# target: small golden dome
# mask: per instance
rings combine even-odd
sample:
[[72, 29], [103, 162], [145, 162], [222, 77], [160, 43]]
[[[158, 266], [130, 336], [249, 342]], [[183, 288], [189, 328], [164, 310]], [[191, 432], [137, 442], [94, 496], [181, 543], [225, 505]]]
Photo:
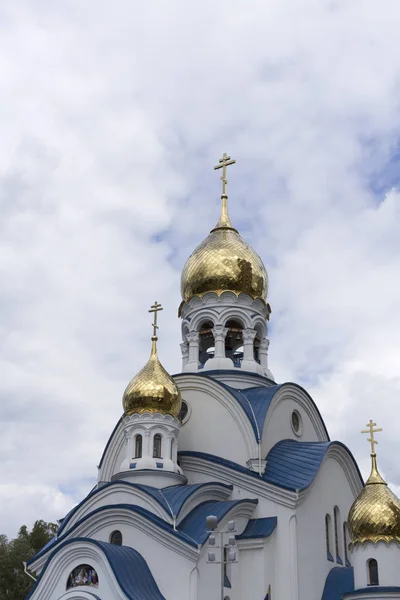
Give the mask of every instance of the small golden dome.
[[181, 281], [181, 292], [183, 301], [187, 301], [194, 296], [202, 296], [208, 292], [215, 292], [219, 294], [225, 291], [231, 291], [237, 294], [244, 293], [254, 298], [266, 299], [268, 290], [268, 278], [266, 270], [260, 257], [241, 237], [230, 221], [227, 208], [227, 196], [223, 194], [221, 216], [216, 226], [209, 235], [194, 251], [187, 261], [182, 272]]
[[400, 501], [392, 491], [388, 488], [387, 484], [378, 472], [375, 453], [371, 453], [372, 467], [370, 476], [367, 481], [365, 486], [354, 502], [349, 512], [348, 521], [351, 539], [351, 546], [368, 542], [376, 543], [382, 541], [388, 543], [392, 541], [400, 542]]
[[154, 413], [169, 414], [175, 417], [179, 416], [181, 408], [182, 400], [180, 392], [172, 377], [167, 372], [161, 364], [158, 357], [156, 343], [158, 338], [155, 335], [157, 327], [157, 312], [163, 308], [156, 302], [151, 311], [155, 313], [154, 332], [152, 339], [152, 348], [150, 357], [147, 363], [131, 381], [125, 390], [123, 397], [123, 402], [124, 414], [129, 415], [136, 413]]

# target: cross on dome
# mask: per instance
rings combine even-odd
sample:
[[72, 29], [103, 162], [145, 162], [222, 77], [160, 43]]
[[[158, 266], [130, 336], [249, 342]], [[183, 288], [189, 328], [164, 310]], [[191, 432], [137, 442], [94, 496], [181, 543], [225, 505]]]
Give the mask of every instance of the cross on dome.
[[219, 164], [215, 166], [214, 165], [214, 170], [223, 169], [221, 178], [222, 182], [222, 197], [226, 196], [226, 186], [228, 182], [226, 177], [227, 171], [227, 166], [231, 165], [236, 163], [236, 160], [232, 159], [225, 152], [220, 160], [219, 158]]
[[157, 338], [157, 329], [159, 328], [157, 324], [157, 313], [163, 309], [162, 305], [155, 301], [154, 305], [152, 305], [148, 312], [150, 313], [154, 313], [154, 323], [152, 323], [153, 329], [153, 338]]
[[366, 439], [371, 443], [371, 455], [375, 455], [375, 444], [378, 444], [378, 440], [377, 442], [374, 437], [374, 433], [380, 432], [384, 430], [382, 428], [378, 428], [374, 429], [375, 426], [376, 428], [376, 423], [374, 423], [371, 418], [369, 422], [365, 426], [369, 428], [360, 432], [363, 433], [370, 434], [370, 437]]

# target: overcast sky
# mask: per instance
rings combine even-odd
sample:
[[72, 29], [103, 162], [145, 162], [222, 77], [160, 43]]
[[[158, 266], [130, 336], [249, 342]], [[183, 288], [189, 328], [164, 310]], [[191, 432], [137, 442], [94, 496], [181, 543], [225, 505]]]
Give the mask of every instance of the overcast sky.
[[170, 373], [180, 371], [179, 280], [185, 259], [218, 221], [220, 182], [212, 167], [225, 151], [238, 161], [229, 172], [230, 213], [234, 224], [262, 257], [270, 275], [271, 328], [270, 367], [278, 381], [297, 381], [309, 391], [322, 412], [332, 439], [342, 439], [354, 453], [365, 475], [368, 470], [368, 445], [359, 432], [372, 417], [384, 428], [378, 447], [380, 468], [396, 491], [400, 492], [400, 372], [400, 69], [400, 0], [253, 0], [210, 0], [94, 1], [14, 0], [0, 5], [0, 531], [14, 536], [20, 524], [60, 518], [93, 487], [102, 450], [122, 410], [121, 397], [126, 384], [147, 359], [151, 332], [148, 306], [156, 299], [166, 307], [160, 318], [160, 357]]

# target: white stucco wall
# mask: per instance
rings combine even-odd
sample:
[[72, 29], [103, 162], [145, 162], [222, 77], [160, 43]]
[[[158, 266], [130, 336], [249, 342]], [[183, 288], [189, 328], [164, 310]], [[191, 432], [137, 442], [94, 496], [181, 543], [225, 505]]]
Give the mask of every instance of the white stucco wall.
[[[230, 397], [230, 394], [212, 382], [203, 382], [198, 378], [194, 378], [193, 384], [180, 385], [181, 380], [178, 381], [184, 400], [191, 406], [191, 414], [189, 419], [181, 428], [178, 441], [179, 450], [195, 450], [216, 455], [238, 463], [245, 466], [250, 456], [257, 456], [256, 450], [257, 446], [254, 434], [249, 421], [243, 410], [234, 398]], [[208, 387], [207, 392], [204, 388], [204, 384]]]
[[[299, 600], [320, 600], [326, 577], [333, 566], [341, 566], [327, 560], [325, 528], [325, 515], [329, 513], [334, 524], [334, 507], [338, 506], [340, 513], [340, 523], [338, 528], [339, 538], [339, 553], [344, 565], [343, 521], [347, 520], [348, 512], [355, 496], [348, 479], [341, 465], [336, 459], [328, 456], [322, 463], [320, 470], [297, 510], [298, 569], [299, 585]], [[333, 528], [332, 526], [333, 546], [333, 555], [336, 560]]]
[[400, 587], [400, 546], [395, 542], [390, 543], [389, 545], [384, 542], [380, 542], [377, 544], [368, 543], [364, 545], [357, 545], [351, 552], [351, 560], [354, 566], [355, 588], [363, 588], [369, 586], [368, 568], [367, 564], [369, 559], [375, 559], [378, 564], [379, 586], [396, 586]]

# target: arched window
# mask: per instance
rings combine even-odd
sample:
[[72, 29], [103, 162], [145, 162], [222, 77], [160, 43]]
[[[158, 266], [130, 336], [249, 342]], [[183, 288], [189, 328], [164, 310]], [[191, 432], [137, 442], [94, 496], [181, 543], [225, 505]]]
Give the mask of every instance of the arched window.
[[135, 440], [135, 458], [141, 458], [142, 456], [142, 446], [143, 442], [142, 435], [138, 434], [140, 435], [136, 435]]
[[116, 530], [112, 532], [110, 536], [110, 543], [112, 544], [121, 546], [122, 544], [122, 540], [123, 540], [121, 531], [117, 530]]
[[162, 439], [160, 434], [156, 434], [153, 439], [153, 457], [156, 458], [161, 458], [161, 445]]
[[368, 571], [368, 581], [369, 581], [368, 585], [379, 585], [378, 564], [376, 560], [374, 559], [370, 559], [367, 561]]
[[334, 527], [335, 541], [335, 545], [336, 561], [341, 563], [340, 552], [340, 537], [339, 539], [340, 533], [340, 513], [339, 509], [336, 505], [334, 508]]
[[66, 589], [68, 589], [80, 586], [87, 586], [98, 587], [99, 582], [96, 570], [88, 564], [81, 564], [74, 569], [70, 574], [68, 578], [67, 583]]
[[326, 551], [328, 560], [333, 561], [332, 549], [332, 541], [331, 522], [331, 518], [329, 514], [326, 514], [325, 519], [325, 527], [326, 547]]
[[347, 522], [343, 522], [343, 532], [344, 552], [344, 557], [346, 566], [350, 566], [350, 563], [348, 557], [348, 546], [349, 542], [348, 527]]
[[199, 359], [200, 367], [203, 367], [205, 363], [209, 358], [213, 358], [215, 353], [215, 345], [213, 333], [213, 328], [214, 326], [212, 322], [208, 321], [201, 325], [199, 332]]
[[243, 324], [236, 320], [232, 319], [226, 322], [225, 326], [228, 330], [225, 339], [225, 356], [232, 359], [235, 366], [240, 366], [243, 358]]

